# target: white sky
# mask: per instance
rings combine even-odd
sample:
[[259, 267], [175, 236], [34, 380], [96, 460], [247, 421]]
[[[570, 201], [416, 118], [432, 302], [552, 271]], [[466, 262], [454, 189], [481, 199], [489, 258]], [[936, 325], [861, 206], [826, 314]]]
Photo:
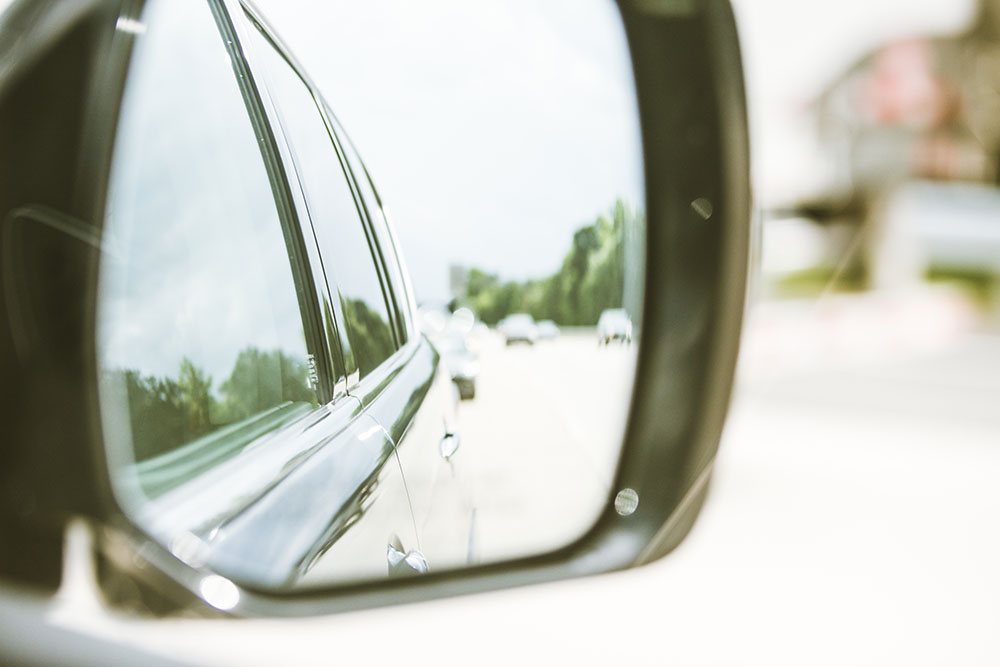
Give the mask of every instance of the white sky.
[[557, 269], [568, 249], [573, 231], [610, 209], [618, 195], [640, 205], [643, 197], [640, 141], [627, 44], [611, 0], [479, 0], [370, 0], [366, 1], [260, 0], [258, 5], [315, 80], [358, 147], [388, 205], [421, 300], [447, 298], [447, 265], [453, 262], [485, 268], [509, 278], [543, 277]]

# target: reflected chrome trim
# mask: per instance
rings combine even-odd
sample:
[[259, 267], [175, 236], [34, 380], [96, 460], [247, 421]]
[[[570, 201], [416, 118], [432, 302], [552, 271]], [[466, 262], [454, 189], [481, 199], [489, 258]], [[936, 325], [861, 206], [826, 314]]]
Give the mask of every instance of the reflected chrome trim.
[[461, 443], [461, 439], [456, 433], [446, 432], [441, 439], [439, 445], [439, 452], [442, 458], [447, 461], [456, 453], [459, 448]]
[[417, 574], [426, 574], [429, 570], [427, 560], [419, 550], [406, 550], [397, 535], [393, 534], [390, 538], [387, 548], [388, 573], [390, 577], [407, 576]]
[[[221, 532], [236, 519], [258, 503], [304, 465], [308, 465], [330, 443], [345, 437], [353, 443], [362, 422], [357, 418], [362, 415], [360, 401], [352, 397], [339, 402], [323, 405], [280, 431], [269, 434], [248, 446], [239, 454], [155, 499], [145, 499], [139, 490], [134, 466], [118, 468], [115, 482], [122, 506], [140, 528], [168, 546], [180, 535], [197, 535], [206, 553], [203, 559], [210, 563], [217, 559]], [[369, 445], [359, 440], [351, 447], [380, 452], [390, 445], [381, 437]], [[286, 573], [275, 567], [265, 573], [246, 573], [248, 578], [260, 581], [265, 576], [278, 580]]]

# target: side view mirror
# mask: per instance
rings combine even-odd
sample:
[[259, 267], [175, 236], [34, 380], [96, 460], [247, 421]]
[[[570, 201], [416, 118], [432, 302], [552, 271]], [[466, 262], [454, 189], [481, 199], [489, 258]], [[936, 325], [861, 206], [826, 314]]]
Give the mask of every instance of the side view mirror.
[[[2, 400], [0, 404], [0, 578], [50, 589], [58, 584], [65, 524], [81, 516], [94, 531], [103, 583], [128, 580], [154, 612], [307, 615], [427, 599], [630, 568], [661, 558], [685, 539], [705, 498], [729, 401], [747, 287], [751, 232], [748, 135], [740, 50], [729, 0], [628, 0], [582, 3], [575, 22], [536, 16], [540, 48], [491, 60], [557, 53], [544, 66], [601, 93], [585, 102], [544, 83], [529, 102], [530, 65], [496, 81], [461, 80], [458, 62], [420, 79], [407, 93], [377, 80], [364, 107], [345, 72], [339, 95], [295, 58], [258, 6], [238, 0], [96, 0], [85, 3], [15, 3], [0, 20], [0, 243]], [[436, 83], [457, 95], [464, 90], [503, 120], [462, 128], [466, 107], [428, 92]], [[606, 408], [613, 428], [590, 471], [583, 463], [597, 439], [581, 414]], [[542, 244], [544, 225], [563, 225], [543, 274], [517, 263]], [[624, 129], [580, 120], [600, 101], [627, 111]], [[635, 172], [593, 149], [604, 130], [637, 163]], [[608, 64], [605, 47], [626, 72], [610, 87], [594, 62]], [[582, 202], [590, 191], [598, 219], [585, 225], [566, 202]], [[448, 275], [442, 308], [429, 307], [430, 279]], [[568, 148], [527, 155], [564, 130]], [[500, 35], [502, 21], [480, 35], [466, 27], [467, 45]], [[517, 216], [535, 233], [511, 247]], [[450, 158], [457, 146], [484, 160], [476, 166]], [[421, 117], [421, 90], [440, 111]], [[585, 391], [602, 399], [596, 408], [575, 398]], [[474, 228], [496, 208], [503, 221]], [[466, 207], [457, 192], [479, 197]]]

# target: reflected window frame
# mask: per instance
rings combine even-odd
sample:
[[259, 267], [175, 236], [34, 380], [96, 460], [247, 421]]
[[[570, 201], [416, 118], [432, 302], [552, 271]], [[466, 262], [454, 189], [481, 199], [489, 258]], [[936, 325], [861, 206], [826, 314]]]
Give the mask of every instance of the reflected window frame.
[[346, 159], [349, 176], [354, 183], [362, 204], [371, 241], [377, 253], [377, 261], [387, 288], [387, 298], [391, 313], [395, 318], [395, 328], [399, 348], [403, 348], [416, 333], [413, 314], [415, 301], [400, 247], [387, 217], [381, 198], [366, 166], [353, 142], [326, 101], [320, 99], [320, 110], [329, 131], [339, 145]]
[[[268, 200], [273, 207], [273, 224], [283, 240], [283, 252], [287, 255], [294, 301], [301, 320], [308, 365], [308, 384], [314, 396], [314, 404], [306, 415], [300, 414], [291, 420], [287, 419], [269, 432], [277, 433], [310, 416], [331, 400], [333, 393], [331, 360], [326, 352], [327, 343], [319, 317], [318, 296], [311, 278], [311, 263], [303, 237], [300, 219], [293, 204], [286, 174], [282, 168], [272, 130], [262, 107], [259, 88], [233, 39], [234, 31], [228, 17], [212, 2], [206, 4], [206, 14], [193, 19], [204, 22], [206, 31], [212, 31], [213, 47], [223, 50], [228, 56], [234, 91], [244, 115], [233, 122], [249, 124], [248, 128], [257, 141], [260, 162], [256, 166], [269, 185]], [[142, 484], [138, 463], [148, 466], [159, 463], [156, 457], [137, 462], [132, 437], [115, 425], [125, 419], [120, 413], [120, 405], [129, 406], [129, 400], [116, 386], [102, 389], [101, 410], [106, 437], [131, 443], [131, 460], [122, 447], [113, 455], [109, 447], [109, 464], [112, 469], [129, 470], [116, 484], [119, 493], [132, 496]], [[128, 72], [122, 91], [122, 102], [127, 103], [130, 78], [138, 75], [131, 69], [142, 64], [134, 60], [140, 34], [129, 45]], [[112, 163], [102, 218], [107, 218], [112, 195], [114, 167]], [[198, 443], [198, 438], [175, 445], [165, 453], [178, 452]], [[229, 458], [222, 458], [203, 469], [198, 474], [213, 469]], [[157, 495], [177, 486], [170, 481]], [[122, 137], [116, 136], [114, 152]], [[266, 413], [250, 415], [255, 420]]]
[[[338, 370], [334, 398], [353, 391], [368, 377], [384, 379], [398, 367], [401, 358], [411, 356], [414, 350], [415, 319], [412, 314], [412, 298], [403, 279], [393, 282], [389, 277], [388, 263], [392, 261], [403, 271], [395, 245], [389, 247], [388, 261], [384, 246], [393, 239], [377, 234], [371, 221], [371, 206], [363, 195], [349, 155], [335, 128], [332, 111], [314, 83], [278, 36], [256, 16], [254, 6], [241, 3], [242, 15], [233, 17], [245, 32], [241, 36], [245, 56], [260, 88], [268, 95], [271, 126], [283, 136], [282, 167], [291, 186], [303, 234], [312, 236], [309, 242], [319, 261], [314, 287], [326, 302], [328, 323], [326, 329], [328, 344]], [[357, 214], [356, 220], [366, 241], [386, 312], [393, 350], [362, 376], [351, 340], [350, 324], [341, 299], [340, 286], [342, 281], [336, 266], [324, 266], [335, 258], [324, 255], [310, 210], [308, 188], [299, 181], [297, 174], [301, 173], [294, 147], [294, 131], [288, 128], [277, 97], [271, 69], [266, 62], [268, 56], [259, 52], [269, 47], [297, 78], [311, 98], [316, 115], [326, 131], [333, 153], [338, 161]], [[375, 193], [375, 204], [382, 213], [380, 202]], [[396, 294], [399, 288], [406, 290], [403, 294]]]

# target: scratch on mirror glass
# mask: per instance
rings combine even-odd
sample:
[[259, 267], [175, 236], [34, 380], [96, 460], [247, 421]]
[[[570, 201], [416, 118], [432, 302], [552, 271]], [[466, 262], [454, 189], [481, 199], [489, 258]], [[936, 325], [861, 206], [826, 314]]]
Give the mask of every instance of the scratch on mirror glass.
[[828, 298], [852, 259], [858, 250], [863, 238], [863, 228], [859, 227], [854, 233], [853, 237], [848, 245], [845, 249], [831, 276], [830, 276], [816, 300], [813, 307], [814, 312]]
[[637, 508], [639, 499], [638, 494], [634, 489], [628, 488], [623, 488], [616, 496], [614, 505], [617, 513], [622, 516], [628, 516], [634, 513]]
[[705, 198], [698, 198], [691, 202], [690, 206], [694, 212], [700, 216], [703, 220], [707, 220], [712, 216], [714, 209], [711, 201]]

